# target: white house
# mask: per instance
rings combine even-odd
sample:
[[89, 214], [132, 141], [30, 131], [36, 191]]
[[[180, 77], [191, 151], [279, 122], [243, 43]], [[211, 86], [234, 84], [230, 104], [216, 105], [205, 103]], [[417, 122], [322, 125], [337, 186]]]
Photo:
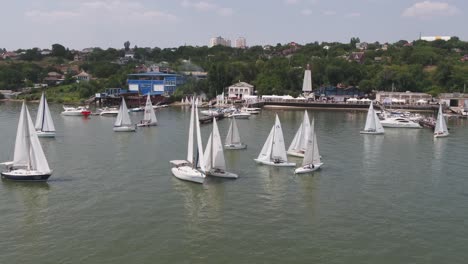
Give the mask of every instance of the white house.
[[242, 98], [247, 95], [253, 95], [254, 90], [254, 86], [245, 82], [243, 82], [239, 81], [239, 82], [228, 87], [228, 94], [230, 98]]

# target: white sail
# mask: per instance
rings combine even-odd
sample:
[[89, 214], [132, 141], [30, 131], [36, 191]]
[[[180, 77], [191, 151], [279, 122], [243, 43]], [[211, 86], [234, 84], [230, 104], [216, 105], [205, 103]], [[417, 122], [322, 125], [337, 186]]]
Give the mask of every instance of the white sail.
[[364, 130], [367, 131], [375, 131], [377, 127], [376, 128], [375, 112], [373, 108], [373, 104], [371, 101], [368, 111], [365, 126]]
[[445, 119], [443, 115], [442, 105], [440, 103], [439, 107], [438, 116], [437, 115], [436, 125], [434, 131], [434, 133], [438, 133], [449, 134], [448, 129], [446, 124]]
[[194, 118], [195, 108], [194, 103], [195, 102], [191, 101], [191, 106], [192, 104], [191, 111], [189, 127], [188, 143], [187, 152], [187, 161], [193, 164], [194, 163], [193, 156], [193, 149], [194, 139], [193, 135], [194, 131]]
[[305, 92], [311, 92], [312, 90], [312, 83], [311, 70], [309, 68], [309, 64], [308, 67], [305, 71], [304, 75], [302, 91]]
[[128, 113], [128, 109], [125, 102], [124, 98], [122, 96], [122, 102], [120, 106], [118, 114], [116, 120], [114, 124], [115, 127], [127, 126], [131, 126], [131, 122], [130, 117]]
[[303, 120], [300, 126], [297, 131], [293, 140], [288, 149], [288, 151], [292, 152], [305, 151], [307, 147], [307, 143], [310, 132], [310, 124], [308, 114], [306, 110], [304, 113]]
[[300, 126], [297, 131], [288, 149], [288, 151], [293, 151], [297, 150], [299, 146], [300, 138], [302, 137], [302, 133], [303, 129], [302, 128], [303, 124], [301, 122]]
[[271, 130], [268, 137], [263, 146], [262, 149], [257, 158], [259, 160], [268, 161], [270, 160], [272, 147], [273, 138], [275, 131], [275, 125], [274, 125]]
[[151, 102], [150, 96], [148, 93], [145, 106], [145, 110], [143, 120], [147, 122], [152, 124], [157, 123], [157, 119]]
[[24, 102], [23, 101], [22, 109], [20, 114], [20, 118], [18, 126], [17, 135], [15, 145], [13, 164], [14, 167], [25, 167], [29, 170], [35, 170], [40, 172], [44, 172], [48, 173], [50, 170], [48, 163], [37, 136], [36, 131], [28, 110]]
[[275, 128], [273, 138], [271, 156], [272, 159], [279, 159], [282, 161], [287, 161], [286, 149], [285, 148], [284, 139], [280, 121], [278, 116], [276, 114], [275, 126], [274, 124]]
[[35, 129], [40, 131], [49, 132], [55, 132], [55, 129], [51, 115], [46, 98], [44, 93], [42, 93], [42, 94], [39, 105], [37, 116], [36, 118]]
[[225, 144], [227, 145], [236, 144], [240, 144], [241, 142], [239, 133], [237, 125], [236, 120], [235, 118], [232, 118], [231, 121], [229, 128], [228, 133], [226, 137]]
[[225, 160], [221, 138], [217, 124], [216, 120], [217, 119], [213, 118], [212, 147], [212, 167], [218, 169], [224, 170], [226, 169]]
[[212, 134], [211, 132], [207, 143], [204, 154], [205, 162], [205, 166], [206, 171], [210, 171], [212, 168], [212, 161], [211, 163], [212, 157]]
[[304, 156], [303, 162], [302, 164], [303, 166], [311, 164], [317, 164], [321, 163], [319, 151], [316, 136], [314, 129], [314, 119], [311, 126], [310, 131], [310, 132], [307, 143], [307, 147]]
[[200, 125], [198, 111], [197, 102], [198, 104], [198, 98], [195, 103], [195, 117], [196, 127], [197, 139], [197, 143], [198, 153], [199, 157], [198, 157], [200, 169], [204, 174], [205, 172], [205, 165], [203, 149], [202, 140], [201, 141]]

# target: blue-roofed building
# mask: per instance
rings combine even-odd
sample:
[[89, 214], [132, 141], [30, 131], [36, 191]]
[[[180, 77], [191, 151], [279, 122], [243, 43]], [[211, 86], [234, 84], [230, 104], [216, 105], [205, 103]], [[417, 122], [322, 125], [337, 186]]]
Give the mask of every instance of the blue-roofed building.
[[145, 73], [129, 74], [127, 78], [128, 90], [129, 93], [138, 93], [142, 95], [150, 94], [151, 95], [169, 95], [173, 94], [177, 87], [185, 83], [185, 79], [182, 75], [169, 73], [155, 72], [147, 72]]

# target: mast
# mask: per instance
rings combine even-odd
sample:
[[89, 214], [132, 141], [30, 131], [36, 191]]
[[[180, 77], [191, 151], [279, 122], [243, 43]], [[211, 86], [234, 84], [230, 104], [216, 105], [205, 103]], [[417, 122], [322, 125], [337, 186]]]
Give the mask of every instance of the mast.
[[42, 95], [43, 102], [43, 106], [42, 119], [42, 123], [41, 130], [42, 132], [44, 128], [45, 116], [45, 103], [46, 101], [45, 94], [44, 91]]

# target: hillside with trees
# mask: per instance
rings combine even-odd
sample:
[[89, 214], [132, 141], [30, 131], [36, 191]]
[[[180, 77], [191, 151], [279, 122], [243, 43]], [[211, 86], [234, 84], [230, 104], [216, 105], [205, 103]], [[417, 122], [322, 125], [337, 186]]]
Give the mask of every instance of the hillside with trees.
[[[59, 65], [74, 65], [94, 76], [95, 80], [85, 84], [74, 83], [69, 74], [65, 83], [55, 88], [60, 98], [60, 91], [74, 93], [73, 100], [86, 98], [108, 87], [125, 87], [127, 74], [134, 72], [138, 64], [163, 63], [177, 72], [188, 71], [208, 71], [207, 80], [197, 80], [188, 76], [187, 82], [176, 91], [175, 97], [196, 92], [204, 92], [211, 96], [222, 92], [224, 88], [240, 80], [254, 84], [258, 94], [289, 94], [295, 96], [301, 92], [303, 73], [306, 65], [310, 64], [312, 71], [313, 87], [326, 86], [357, 86], [366, 93], [376, 90], [390, 90], [393, 84], [395, 91], [427, 92], [433, 94], [444, 92], [463, 92], [463, 88], [468, 79], [468, 47], [468, 43], [454, 37], [448, 41], [438, 40], [430, 42], [420, 40], [409, 42], [402, 40], [392, 44], [370, 43], [360, 43], [359, 38], [352, 38], [349, 43], [312, 43], [301, 45], [293, 43], [270, 46], [253, 46], [247, 49], [241, 49], [219, 46], [210, 48], [206, 47], [183, 46], [176, 48], [130, 48], [130, 42], [126, 42], [121, 49], [110, 48], [106, 50], [95, 48], [81, 62], [73, 61], [74, 52], [58, 44], [54, 44], [49, 54], [43, 55], [37, 48], [15, 51], [19, 55], [16, 59], [6, 58], [0, 59], [0, 89], [19, 89], [40, 82], [51, 71], [58, 71]], [[121, 63], [126, 52], [132, 52], [134, 59]], [[35, 99], [36, 94], [32, 94], [30, 99]], [[0, 48], [0, 54], [7, 52]]]

